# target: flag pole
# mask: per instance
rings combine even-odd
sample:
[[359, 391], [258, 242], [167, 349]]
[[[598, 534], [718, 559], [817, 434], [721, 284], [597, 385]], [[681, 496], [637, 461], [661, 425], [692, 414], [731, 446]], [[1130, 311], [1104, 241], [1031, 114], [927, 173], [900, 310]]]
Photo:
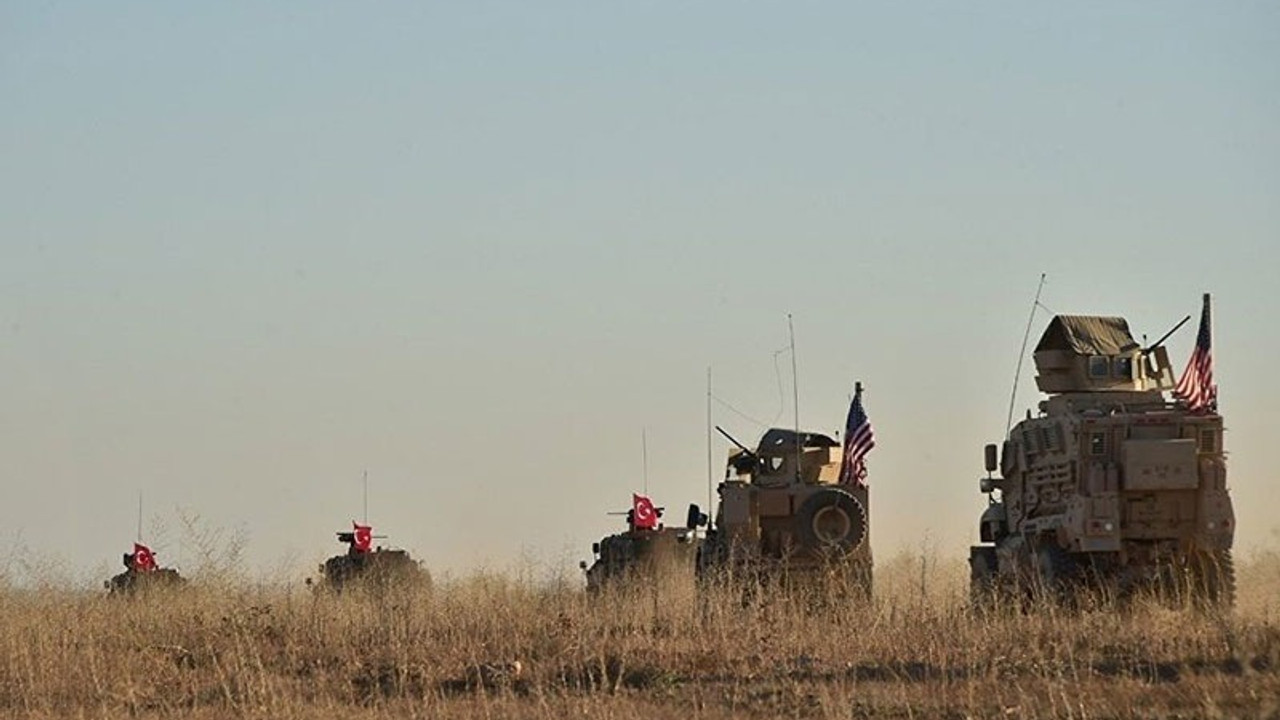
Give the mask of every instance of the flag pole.
[[363, 524], [367, 526], [368, 524], [368, 472], [366, 468], [363, 472]]
[[137, 541], [141, 544], [143, 537], [142, 538], [143, 511], [143, 493], [139, 489], [138, 496], [137, 532]]
[[[1213, 332], [1214, 326], [1212, 320], [1211, 295], [1206, 292], [1203, 296], [1204, 313], [1209, 322], [1208, 333], [1209, 336], [1208, 341], [1212, 352], [1214, 351]], [[1219, 406], [1218, 395], [1215, 389], [1212, 392], [1212, 405], [1211, 410], [1216, 413], [1220, 414], [1221, 410]]]

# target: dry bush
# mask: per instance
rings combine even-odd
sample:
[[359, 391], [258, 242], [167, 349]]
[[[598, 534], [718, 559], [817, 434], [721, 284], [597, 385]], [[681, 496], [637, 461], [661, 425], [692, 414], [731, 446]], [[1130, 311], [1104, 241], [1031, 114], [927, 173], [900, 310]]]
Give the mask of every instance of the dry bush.
[[71, 589], [0, 590], [0, 716], [33, 717], [409, 717], [621, 717], [648, 716], [737, 717], [1123, 717], [1268, 715], [1279, 711], [1280, 628], [1276, 625], [1280, 562], [1274, 554], [1252, 558], [1240, 566], [1241, 605], [1234, 613], [1220, 614], [1148, 603], [1071, 612], [1050, 606], [974, 614], [967, 608], [963, 563], [935, 560], [926, 549], [882, 561], [872, 603], [831, 602], [829, 598], [722, 587], [700, 593], [687, 578], [590, 598], [572, 583], [539, 583], [528, 574], [481, 573], [437, 583], [429, 593], [395, 587], [386, 593], [314, 593], [296, 586], [229, 586], [223, 579], [124, 600]]

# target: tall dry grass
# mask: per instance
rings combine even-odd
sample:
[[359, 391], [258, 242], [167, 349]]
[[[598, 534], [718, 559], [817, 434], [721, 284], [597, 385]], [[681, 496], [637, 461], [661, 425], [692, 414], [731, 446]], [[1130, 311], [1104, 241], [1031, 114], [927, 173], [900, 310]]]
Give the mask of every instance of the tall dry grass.
[[880, 564], [874, 603], [849, 604], [762, 595], [747, 599], [727, 588], [699, 595], [688, 581], [589, 599], [574, 582], [543, 583], [529, 577], [487, 573], [438, 583], [430, 593], [395, 591], [379, 596], [314, 594], [304, 588], [196, 580], [182, 591], [122, 600], [84, 591], [4, 589], [0, 617], [0, 717], [267, 717], [271, 718], [648, 717], [1228, 717], [1273, 715], [1280, 711], [1280, 601], [1280, 555], [1262, 554], [1241, 564], [1239, 607], [1226, 615], [1141, 602], [1128, 607], [1066, 612], [1053, 607], [974, 614], [967, 607], [963, 565], [905, 553]]

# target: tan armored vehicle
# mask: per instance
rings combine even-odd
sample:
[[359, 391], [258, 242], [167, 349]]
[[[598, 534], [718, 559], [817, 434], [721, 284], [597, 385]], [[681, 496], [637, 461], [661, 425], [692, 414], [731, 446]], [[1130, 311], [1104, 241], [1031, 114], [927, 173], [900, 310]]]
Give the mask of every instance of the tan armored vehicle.
[[[695, 559], [701, 540], [696, 537], [697, 517], [686, 527], [666, 527], [660, 523], [654, 528], [637, 527], [633, 510], [627, 512], [627, 531], [602, 538], [592, 546], [594, 559], [590, 566], [584, 560], [579, 567], [585, 571], [587, 591], [597, 593], [604, 589], [664, 582], [676, 578], [693, 576]], [[655, 508], [656, 516], [661, 518], [664, 508]]]
[[322, 578], [319, 587], [327, 590], [338, 591], [355, 587], [377, 590], [382, 590], [393, 587], [430, 589], [431, 579], [428, 572], [404, 550], [372, 547], [372, 539], [376, 538], [368, 526], [357, 526], [356, 531], [336, 533], [339, 542], [347, 544], [349, 550], [344, 554], [331, 557], [318, 567]]
[[1175, 384], [1163, 340], [1146, 349], [1133, 340], [1126, 321], [1120, 317], [1058, 316], [1052, 319], [1034, 351], [1038, 388], [1050, 397], [1039, 404], [1040, 413], [1014, 425], [998, 456], [995, 444], [986, 446], [987, 477], [980, 484], [990, 503], [980, 519], [980, 544], [970, 548], [971, 586], [976, 604], [986, 604], [998, 587], [1026, 593], [1040, 587], [1058, 596], [1086, 581], [1100, 581], [1122, 596], [1140, 587], [1179, 588], [1211, 602], [1232, 603], [1235, 590], [1230, 551], [1234, 530], [1234, 516], [1226, 485], [1222, 417], [1213, 409], [1192, 410], [1183, 402], [1165, 398]]
[[698, 555], [697, 573], [702, 580], [717, 577], [753, 581], [777, 581], [790, 585], [817, 580], [837, 581], [837, 586], [853, 590], [856, 595], [869, 597], [872, 583], [872, 559], [868, 536], [869, 490], [864, 484], [840, 484], [842, 447], [827, 435], [774, 428], [765, 432], [754, 451], [729, 437], [739, 448], [730, 452], [724, 481], [718, 486], [719, 502], [714, 521]]

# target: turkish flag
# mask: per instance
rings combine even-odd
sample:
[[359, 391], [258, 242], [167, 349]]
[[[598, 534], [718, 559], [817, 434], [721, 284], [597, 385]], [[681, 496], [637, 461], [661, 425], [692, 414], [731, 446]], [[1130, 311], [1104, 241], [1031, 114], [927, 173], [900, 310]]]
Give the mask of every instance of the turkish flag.
[[637, 529], [655, 529], [658, 524], [658, 518], [657, 513], [651, 500], [647, 497], [633, 493], [633, 526]]
[[354, 533], [354, 541], [352, 546], [355, 552], [362, 553], [370, 552], [372, 548], [372, 527], [359, 524], [353, 521]]
[[138, 571], [147, 572], [153, 571], [157, 569], [157, 565], [154, 557], [154, 553], [146, 546], [139, 543], [134, 543], [133, 568]]

